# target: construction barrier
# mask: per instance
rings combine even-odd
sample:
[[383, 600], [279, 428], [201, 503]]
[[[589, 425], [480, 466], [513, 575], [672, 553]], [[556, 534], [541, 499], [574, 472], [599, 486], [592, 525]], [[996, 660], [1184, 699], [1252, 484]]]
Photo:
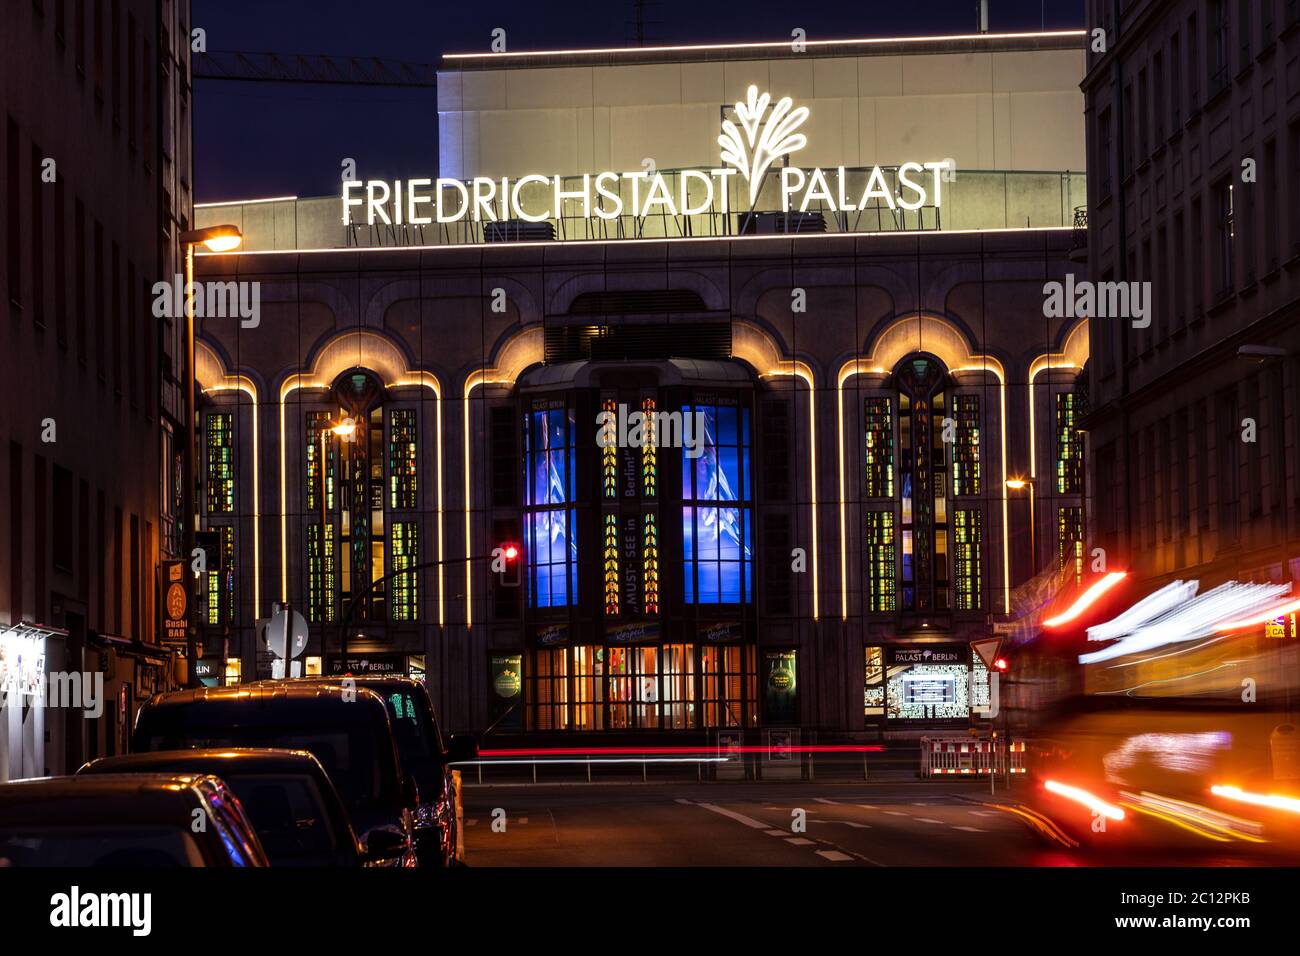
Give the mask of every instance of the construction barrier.
[[920, 768], [922, 777], [954, 775], [975, 775], [997, 773], [1021, 774], [1025, 772], [1025, 742], [970, 738], [937, 738], [923, 737], [921, 741]]

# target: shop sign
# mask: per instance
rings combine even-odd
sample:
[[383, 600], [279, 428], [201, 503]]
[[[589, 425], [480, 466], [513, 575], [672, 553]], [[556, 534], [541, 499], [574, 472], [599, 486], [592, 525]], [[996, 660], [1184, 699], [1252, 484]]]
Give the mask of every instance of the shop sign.
[[493, 655], [491, 659], [492, 679], [493, 690], [497, 697], [505, 699], [512, 699], [518, 696], [521, 688], [521, 655]]
[[393, 655], [372, 655], [350, 658], [345, 661], [336, 658], [330, 661], [330, 674], [372, 674], [381, 675], [404, 674], [406, 670], [405, 655], [395, 654]]
[[645, 621], [628, 623], [606, 627], [605, 632], [606, 640], [611, 643], [631, 643], [658, 640], [660, 636], [660, 627], [658, 622]]
[[888, 648], [888, 662], [890, 666], [955, 664], [964, 665], [968, 663], [968, 656], [965, 648], [958, 646], [903, 646]]
[[537, 627], [536, 640], [538, 644], [544, 646], [564, 644], [568, 642], [569, 629], [567, 624], [550, 624]]
[[162, 576], [163, 642], [169, 645], [185, 645], [187, 641], [190, 599], [189, 588], [189, 577], [186, 573], [186, 562], [178, 560], [167, 560], [162, 562], [161, 571]]
[[771, 724], [791, 724], [797, 722], [797, 672], [795, 651], [767, 651], [764, 655], [764, 722]]
[[1264, 626], [1264, 637], [1274, 639], [1282, 639], [1296, 636], [1296, 613], [1291, 613], [1266, 622]]
[[714, 622], [706, 624], [701, 624], [697, 629], [697, 635], [700, 640], [717, 643], [738, 640], [744, 636], [744, 628], [740, 622]]
[[776, 100], [751, 84], [746, 99], [735, 104], [736, 120], [723, 119], [718, 139], [720, 163], [716, 168], [677, 170], [675, 185], [659, 170], [607, 171], [568, 177], [551, 173], [532, 173], [515, 178], [475, 177], [471, 179], [344, 180], [342, 184], [342, 222], [346, 227], [362, 220], [368, 225], [424, 225], [468, 221], [478, 223], [509, 221], [541, 222], [570, 215], [611, 220], [624, 216], [728, 214], [730, 180], [743, 183], [752, 210], [768, 174], [779, 159], [788, 164], [779, 168], [780, 212], [806, 212], [813, 201], [844, 214], [880, 204], [892, 211], [942, 206], [942, 181], [955, 170], [951, 159], [927, 162], [907, 161], [897, 167], [895, 186], [880, 166], [871, 167], [861, 188], [851, 187], [846, 167], [802, 168], [785, 159], [807, 146], [807, 135], [797, 131], [811, 115], [807, 106], [795, 108], [789, 96]]

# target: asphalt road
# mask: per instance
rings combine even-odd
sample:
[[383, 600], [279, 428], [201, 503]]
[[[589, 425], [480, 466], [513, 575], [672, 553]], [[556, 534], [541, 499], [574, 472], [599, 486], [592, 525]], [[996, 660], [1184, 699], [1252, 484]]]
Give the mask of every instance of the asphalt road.
[[1063, 864], [1063, 849], [1033, 831], [1021, 817], [992, 805], [986, 788], [915, 784], [734, 783], [707, 783], [528, 785], [467, 785], [464, 791], [467, 861], [472, 866], [1024, 866]]

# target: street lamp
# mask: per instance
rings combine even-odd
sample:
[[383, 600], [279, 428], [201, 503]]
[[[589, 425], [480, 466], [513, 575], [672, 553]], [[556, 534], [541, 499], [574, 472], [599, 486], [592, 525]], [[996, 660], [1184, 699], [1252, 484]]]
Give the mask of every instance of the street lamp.
[[1014, 477], [1006, 480], [1005, 484], [1009, 490], [1016, 491], [1028, 488], [1030, 550], [1031, 554], [1030, 579], [1035, 576], [1037, 569], [1037, 558], [1035, 532], [1036, 518], [1034, 500], [1034, 491], [1036, 483], [1036, 479], [1032, 477]]
[[[187, 451], [184, 470], [184, 546], [187, 557], [192, 559], [197, 525], [197, 504], [195, 490], [197, 467], [196, 432], [196, 396], [195, 365], [196, 355], [194, 321], [194, 247], [201, 244], [211, 252], [228, 252], [238, 248], [242, 241], [242, 233], [236, 225], [223, 224], [183, 232], [178, 236], [185, 255], [186, 278], [185, 295], [186, 336], [186, 411]], [[196, 686], [197, 648], [193, 621], [188, 621], [187, 629], [188, 684]]]

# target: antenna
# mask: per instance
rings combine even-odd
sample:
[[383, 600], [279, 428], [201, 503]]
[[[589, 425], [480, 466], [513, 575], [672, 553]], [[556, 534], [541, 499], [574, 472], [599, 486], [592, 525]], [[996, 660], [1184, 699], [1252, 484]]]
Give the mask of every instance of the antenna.
[[978, 32], [983, 33], [987, 33], [989, 29], [988, 24], [988, 0], [979, 0], [978, 9]]

